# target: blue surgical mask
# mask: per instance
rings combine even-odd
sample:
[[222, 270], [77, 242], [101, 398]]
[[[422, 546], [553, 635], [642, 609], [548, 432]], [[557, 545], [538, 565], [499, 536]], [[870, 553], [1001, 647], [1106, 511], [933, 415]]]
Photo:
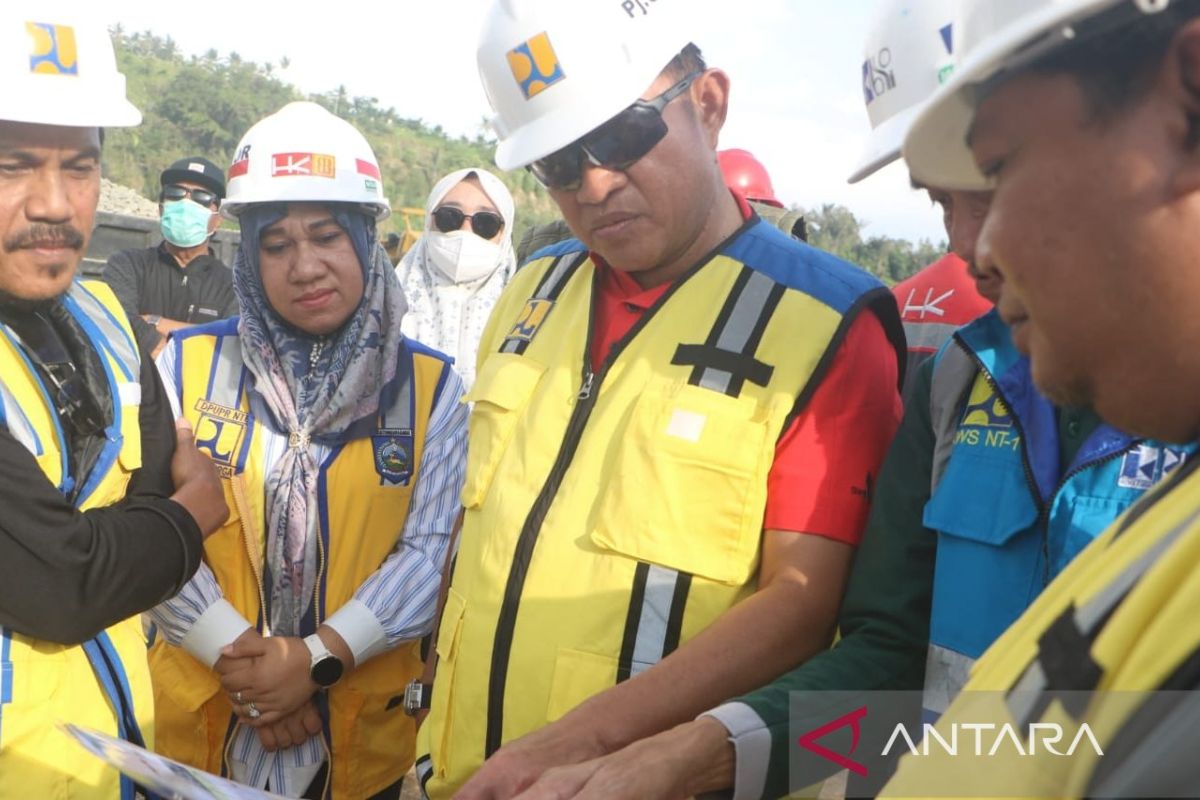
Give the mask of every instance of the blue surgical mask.
[[210, 236], [208, 228], [213, 213], [210, 209], [187, 199], [164, 203], [160, 224], [163, 236], [170, 243], [178, 247], [189, 248], [203, 244]]

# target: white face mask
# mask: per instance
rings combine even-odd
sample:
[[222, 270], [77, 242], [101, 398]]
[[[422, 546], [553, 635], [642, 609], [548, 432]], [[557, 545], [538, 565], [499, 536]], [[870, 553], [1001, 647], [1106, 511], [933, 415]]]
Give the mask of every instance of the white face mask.
[[499, 266], [502, 253], [500, 245], [483, 239], [470, 231], [459, 230], [448, 233], [432, 231], [426, 233], [425, 237], [428, 241], [427, 252], [435, 267], [454, 283], [470, 283], [491, 275]]

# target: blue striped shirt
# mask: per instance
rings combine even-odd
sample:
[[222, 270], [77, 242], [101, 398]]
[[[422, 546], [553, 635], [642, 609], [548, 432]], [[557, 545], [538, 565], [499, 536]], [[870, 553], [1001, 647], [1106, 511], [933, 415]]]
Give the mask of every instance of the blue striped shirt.
[[[452, 370], [431, 412], [420, 469], [413, 492], [409, 515], [393, 551], [374, 573], [361, 584], [348, 604], [332, 613], [325, 623], [338, 632], [351, 648], [357, 665], [403, 642], [419, 639], [431, 630], [443, 566], [453, 525], [460, 508], [459, 497], [464, 479], [468, 407], [459, 401], [463, 393], [462, 381]], [[211, 569], [205, 563], [177, 596], [160, 604], [149, 615], [171, 645], [181, 646], [209, 667], [217, 660], [219, 647], [230, 643], [253, 624], [231, 610]], [[250, 786], [292, 796], [303, 793], [328, 755], [323, 737], [317, 734], [301, 745], [270, 753], [264, 750], [253, 728], [238, 726], [229, 755], [234, 779]], [[258, 431], [264, 466], [268, 472], [287, 449], [288, 437], [262, 425]], [[175, 347], [166, 347], [156, 363], [166, 387], [175, 388], [178, 367]], [[331, 450], [315, 443], [309, 447], [316, 463], [323, 463]], [[175, 416], [180, 416], [180, 398], [168, 390]], [[205, 647], [195, 642], [197, 629], [207, 626]]]

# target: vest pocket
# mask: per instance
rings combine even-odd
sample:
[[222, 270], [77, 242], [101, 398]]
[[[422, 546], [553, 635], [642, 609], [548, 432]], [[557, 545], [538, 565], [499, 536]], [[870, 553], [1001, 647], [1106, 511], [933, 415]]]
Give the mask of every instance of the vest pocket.
[[507, 353], [494, 353], [485, 361], [472, 388], [465, 399], [474, 405], [469, 421], [469, 442], [465, 480], [461, 498], [465, 508], [478, 508], [486, 496], [500, 460], [513, 436], [522, 412], [545, 372], [546, 367], [526, 357]]
[[617, 454], [596, 512], [596, 522], [590, 538], [598, 548], [733, 586], [745, 584], [756, 569], [766, 495], [766, 479], [773, 452], [766, 417], [752, 398], [733, 398], [696, 386], [664, 382], [650, 384], [637, 401], [625, 431], [616, 438]]

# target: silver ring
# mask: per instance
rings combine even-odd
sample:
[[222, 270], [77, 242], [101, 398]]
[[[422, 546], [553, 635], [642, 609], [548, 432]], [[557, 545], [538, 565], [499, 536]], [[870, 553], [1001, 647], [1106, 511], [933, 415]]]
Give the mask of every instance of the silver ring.
[[257, 719], [261, 717], [261, 713], [253, 701], [246, 704], [247, 716], [251, 719]]
[[234, 698], [235, 702], [239, 705], [243, 705], [244, 703], [242, 692], [239, 690], [234, 693]]

